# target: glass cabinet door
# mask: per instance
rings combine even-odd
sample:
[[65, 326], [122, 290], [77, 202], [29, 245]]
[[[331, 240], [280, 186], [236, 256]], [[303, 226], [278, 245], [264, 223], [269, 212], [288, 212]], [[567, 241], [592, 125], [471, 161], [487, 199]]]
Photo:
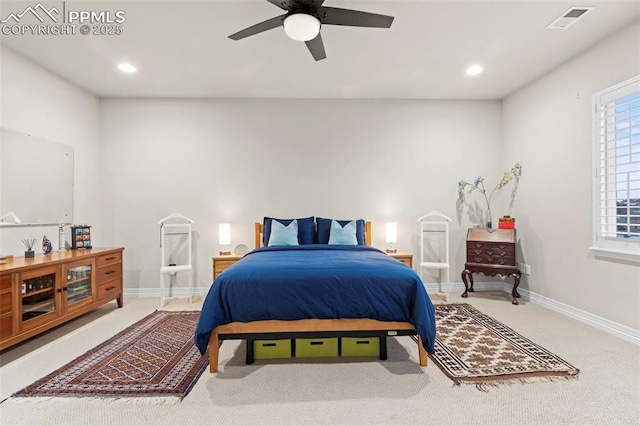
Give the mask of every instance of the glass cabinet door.
[[65, 270], [66, 276], [66, 280], [63, 286], [63, 296], [67, 310], [72, 309], [74, 306], [93, 301], [94, 291], [93, 280], [94, 270], [94, 266], [93, 262], [69, 265]]
[[48, 268], [21, 275], [21, 321], [27, 328], [38, 325], [41, 322], [36, 320], [50, 313], [55, 313], [56, 309], [56, 299], [55, 295], [56, 283], [56, 268]]
[[91, 282], [92, 268], [90, 264], [73, 268], [67, 270], [67, 305], [70, 305], [84, 299], [92, 297], [92, 289]]

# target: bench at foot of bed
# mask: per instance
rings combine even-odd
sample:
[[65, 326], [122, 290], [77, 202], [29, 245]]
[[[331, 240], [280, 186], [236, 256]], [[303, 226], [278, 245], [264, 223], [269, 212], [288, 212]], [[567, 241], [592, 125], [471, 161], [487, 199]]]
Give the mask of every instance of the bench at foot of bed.
[[[341, 347], [341, 338], [379, 338], [377, 356], [383, 360], [387, 359], [386, 340], [387, 336], [412, 336], [417, 343], [419, 363], [422, 367], [427, 365], [427, 354], [422, 344], [421, 338], [417, 335], [411, 324], [402, 322], [389, 322], [366, 319], [351, 319], [329, 320], [309, 319], [293, 321], [278, 321], [274, 320], [243, 323], [231, 323], [217, 327], [211, 334], [209, 345], [210, 373], [218, 372], [219, 348], [224, 340], [239, 339], [247, 340], [247, 363], [252, 364], [254, 359], [253, 341], [258, 340], [284, 341], [294, 339], [314, 339], [310, 342], [302, 341], [300, 343], [319, 344], [322, 339], [339, 339], [335, 342], [327, 342], [325, 349], [314, 351], [304, 350], [304, 355], [299, 351], [298, 356], [313, 356], [317, 354], [346, 355]], [[280, 347], [276, 348], [277, 343], [273, 343], [274, 351], [286, 354], [287, 348]], [[295, 343], [288, 346], [291, 355], [296, 354]], [[359, 351], [352, 350], [348, 355], [359, 356]], [[331, 346], [335, 343], [337, 344], [336, 349]]]

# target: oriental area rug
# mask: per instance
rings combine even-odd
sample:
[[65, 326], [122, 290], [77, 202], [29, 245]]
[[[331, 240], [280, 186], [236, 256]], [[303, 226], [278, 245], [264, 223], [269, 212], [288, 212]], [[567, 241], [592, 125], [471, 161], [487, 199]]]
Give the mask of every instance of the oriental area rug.
[[522, 382], [552, 381], [561, 378], [576, 378], [579, 370], [549, 351], [524, 337], [505, 325], [477, 310], [469, 304], [436, 305], [436, 331], [435, 354], [430, 356], [434, 362], [456, 385], [465, 384], [474, 384], [481, 390], [486, 391], [488, 386], [492, 386]]
[[142, 397], [161, 398], [166, 401], [182, 399], [191, 389], [208, 364], [208, 355], [202, 356], [194, 344], [194, 335], [199, 312], [180, 312], [156, 311], [118, 334], [59, 369], [14, 394], [15, 397], [69, 397], [120, 398]]

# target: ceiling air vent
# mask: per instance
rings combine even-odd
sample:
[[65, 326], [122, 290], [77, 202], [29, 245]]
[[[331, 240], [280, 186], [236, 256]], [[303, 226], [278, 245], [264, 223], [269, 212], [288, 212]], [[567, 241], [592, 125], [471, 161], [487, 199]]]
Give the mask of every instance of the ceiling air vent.
[[571, 7], [552, 22], [545, 28], [550, 29], [565, 29], [569, 27], [594, 8], [595, 7]]

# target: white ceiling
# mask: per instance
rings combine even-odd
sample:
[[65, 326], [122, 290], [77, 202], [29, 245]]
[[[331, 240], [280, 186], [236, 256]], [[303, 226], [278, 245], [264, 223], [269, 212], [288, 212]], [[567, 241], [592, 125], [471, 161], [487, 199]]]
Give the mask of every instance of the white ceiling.
[[[68, 10], [124, 10], [126, 15], [122, 35], [101, 36], [80, 34], [61, 36], [2, 35], [1, 43], [22, 55], [98, 95], [109, 97], [324, 98], [500, 99], [569, 59], [608, 35], [640, 18], [640, 1], [529, 1], [327, 0], [325, 6], [349, 8], [395, 16], [391, 29], [357, 28], [325, 25], [321, 31], [328, 59], [315, 62], [303, 42], [292, 41], [278, 28], [238, 41], [232, 41], [226, 36], [284, 12], [265, 0], [165, 1], [67, 1], [63, 5]], [[572, 6], [596, 6], [567, 30], [549, 30], [544, 27]], [[3, 0], [0, 9], [1, 19], [38, 2], [12, 2]], [[116, 63], [125, 60], [135, 64], [140, 72], [134, 75], [124, 75], [115, 68]], [[463, 72], [471, 63], [482, 63], [486, 70], [479, 77], [469, 77]], [[41, 0], [45, 6], [62, 6], [62, 2]]]

